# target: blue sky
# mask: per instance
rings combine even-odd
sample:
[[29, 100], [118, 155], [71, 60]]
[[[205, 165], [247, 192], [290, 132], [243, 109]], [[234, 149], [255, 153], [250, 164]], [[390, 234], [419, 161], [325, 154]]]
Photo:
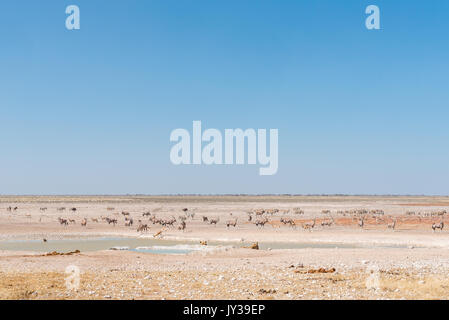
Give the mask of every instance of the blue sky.
[[[136, 194], [217, 193], [372, 194], [448, 194], [449, 168], [449, 78], [449, 2], [445, 0], [424, 1], [398, 0], [381, 1], [217, 0], [133, 0], [127, 1], [71, 0], [15, 1], [0, 2], [0, 169], [0, 194]], [[201, 120], [204, 128], [279, 128], [279, 170], [275, 176], [258, 176], [258, 166], [173, 166], [170, 161], [170, 132], [178, 127], [191, 130], [192, 120]], [[79, 5], [81, 12], [81, 31], [68, 31], [65, 27], [65, 7], [72, 4]], [[371, 4], [379, 5], [381, 12], [381, 30], [370, 31], [365, 28], [365, 7]]]

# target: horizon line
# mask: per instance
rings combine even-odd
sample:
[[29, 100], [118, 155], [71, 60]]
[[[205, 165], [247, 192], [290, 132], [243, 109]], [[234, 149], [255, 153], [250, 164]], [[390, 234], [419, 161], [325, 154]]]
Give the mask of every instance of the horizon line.
[[0, 197], [75, 197], [73, 196], [82, 197], [110, 197], [114, 196], [133, 197], [139, 196], [150, 197], [175, 197], [188, 196], [192, 197], [223, 196], [235, 197], [238, 196], [259, 197], [266, 196], [280, 196], [303, 197], [319, 196], [320, 197], [330, 197], [334, 196], [345, 197], [360, 197], [364, 196], [369, 197], [449, 197], [449, 194], [377, 194], [341, 194], [337, 193], [333, 194], [332, 193], [314, 194], [296, 194], [282, 193], [278, 194], [272, 193], [263, 194], [239, 193], [236, 194], [232, 193], [219, 193], [215, 194], [197, 193], [189, 193], [157, 194], [143, 194], [137, 193], [135, 194], [0, 194]]

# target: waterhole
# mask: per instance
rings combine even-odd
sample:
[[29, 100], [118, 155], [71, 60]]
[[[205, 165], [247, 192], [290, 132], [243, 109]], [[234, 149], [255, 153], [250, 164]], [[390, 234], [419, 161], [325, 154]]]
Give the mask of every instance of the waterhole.
[[[207, 246], [200, 245], [198, 241], [183, 241], [152, 239], [134, 238], [99, 238], [97, 239], [80, 239], [48, 240], [45, 242], [41, 240], [26, 240], [0, 241], [0, 250], [13, 251], [50, 252], [56, 251], [63, 253], [78, 250], [82, 252], [88, 252], [104, 250], [127, 250], [157, 254], [186, 254], [196, 251], [207, 251], [231, 248], [238, 248], [251, 245], [251, 243], [243, 242], [209, 241]], [[407, 246], [381, 244], [371, 245], [367, 245], [340, 243], [320, 243], [280, 242], [259, 242], [259, 250], [278, 249], [324, 248], [354, 249], [357, 248], [406, 248]]]

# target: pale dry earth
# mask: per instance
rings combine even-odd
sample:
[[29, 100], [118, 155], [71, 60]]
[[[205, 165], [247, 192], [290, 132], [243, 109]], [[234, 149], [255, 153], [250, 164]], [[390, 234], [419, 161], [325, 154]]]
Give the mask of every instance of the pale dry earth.
[[[68, 197], [0, 197], [0, 241], [29, 240], [82, 239], [104, 237], [152, 237], [160, 231], [163, 239], [202, 241], [216, 241], [242, 243], [233, 248], [223, 247], [213, 251], [176, 255], [107, 250], [60, 256], [46, 256], [42, 253], [23, 251], [0, 251], [0, 299], [447, 299], [449, 295], [449, 234], [447, 230], [432, 232], [431, 225], [445, 220], [445, 216], [431, 216], [432, 212], [449, 210], [449, 197], [279, 196], [174, 196], [158, 197], [136, 196], [98, 196]], [[286, 215], [280, 212], [268, 216], [269, 222], [261, 229], [248, 220], [246, 212], [258, 208], [290, 210]], [[380, 220], [370, 216], [366, 219], [363, 228], [358, 227], [358, 218], [336, 212], [356, 209], [381, 210], [385, 212]], [[307, 248], [255, 250], [242, 248], [246, 243], [257, 242], [264, 243], [301, 243]], [[79, 290], [67, 290], [65, 269], [71, 264], [81, 270]], [[149, 211], [161, 218], [175, 217], [178, 221], [172, 228], [153, 225], [142, 213]], [[186, 231], [178, 230], [179, 216], [184, 215], [182, 208], [187, 208], [196, 215], [186, 220]], [[129, 212], [135, 223], [133, 227], [126, 227], [122, 211]], [[216, 227], [202, 221], [202, 215], [220, 219]], [[282, 217], [293, 219], [298, 227], [294, 228], [279, 223]], [[139, 218], [151, 228], [146, 232], [136, 232]], [[75, 224], [60, 226], [58, 217], [76, 220]], [[310, 232], [300, 226], [311, 222], [315, 217], [317, 224]], [[237, 217], [237, 227], [226, 228], [226, 221]], [[109, 225], [101, 217], [117, 218], [117, 226]], [[331, 215], [335, 223], [329, 227], [321, 227], [320, 222], [329, 221]], [[320, 268], [336, 271], [328, 273], [307, 273]], [[406, 216], [407, 211], [421, 212], [421, 216]], [[300, 207], [305, 214], [295, 215], [292, 209]], [[396, 217], [397, 223], [394, 230], [387, 227]], [[314, 245], [330, 243], [330, 248], [318, 248]], [[88, 222], [86, 228], [79, 225], [84, 217]], [[354, 245], [354, 247], [338, 247], [338, 244]], [[331, 210], [330, 214], [323, 214], [321, 210]], [[65, 211], [56, 211], [61, 207], [66, 207]], [[7, 207], [18, 208], [8, 212]]]

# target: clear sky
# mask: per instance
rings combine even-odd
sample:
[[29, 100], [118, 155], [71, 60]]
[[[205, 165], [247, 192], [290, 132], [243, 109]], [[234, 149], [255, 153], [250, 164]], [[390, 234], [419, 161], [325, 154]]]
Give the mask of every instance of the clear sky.
[[[0, 6], [0, 194], [166, 194], [189, 193], [398, 194], [449, 194], [449, 0], [371, 0], [308, 0], [129, 0], [125, 1], [75, 0], [2, 0]], [[173, 166], [170, 161], [170, 132], [177, 128], [191, 129], [193, 120], [201, 120], [204, 128], [279, 128], [279, 170], [275, 176], [258, 176], [259, 166]], [[81, 30], [69, 31], [65, 28], [65, 7], [72, 4], [79, 5], [81, 12]], [[365, 25], [365, 7], [372, 3], [381, 9], [381, 30], [366, 30]]]

